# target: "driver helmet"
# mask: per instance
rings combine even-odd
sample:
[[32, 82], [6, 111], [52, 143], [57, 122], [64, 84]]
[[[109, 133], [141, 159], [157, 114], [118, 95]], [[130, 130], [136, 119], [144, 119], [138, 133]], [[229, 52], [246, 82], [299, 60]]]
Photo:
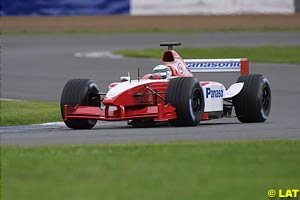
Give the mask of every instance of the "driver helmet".
[[161, 77], [162, 79], [166, 79], [170, 78], [171, 74], [171, 72], [169, 68], [170, 67], [168, 67], [164, 65], [158, 65], [154, 67], [152, 72], [153, 76], [157, 75]]

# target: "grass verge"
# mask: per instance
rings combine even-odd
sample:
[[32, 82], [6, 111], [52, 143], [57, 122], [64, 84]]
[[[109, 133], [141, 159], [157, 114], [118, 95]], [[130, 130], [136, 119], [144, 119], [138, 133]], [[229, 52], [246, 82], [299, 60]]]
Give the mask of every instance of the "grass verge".
[[[300, 50], [300, 46], [265, 46], [261, 47], [219, 47], [197, 48], [179, 48], [175, 50], [184, 58], [241, 58], [245, 57], [250, 59], [250, 61], [260, 62], [283, 63], [300, 63], [300, 58], [299, 54]], [[114, 51], [115, 54], [120, 54], [124, 56], [131, 57], [156, 58], [161, 58], [162, 56], [163, 49], [145, 49], [143, 50], [126, 50]]]
[[299, 169], [300, 161], [300, 140], [279, 140], [277, 141], [230, 142], [204, 143], [179, 143], [136, 145], [55, 146], [43, 147], [1, 147], [1, 166], [2, 172], [1, 177], [2, 199], [28, 199], [32, 200], [39, 199], [49, 200], [56, 199], [104, 199], [109, 200], [118, 199], [129, 200], [140, 199], [181, 199], [250, 199], [268, 199], [267, 194], [268, 189], [277, 189], [299, 188], [300, 173]]
[[41, 123], [50, 122], [61, 121], [60, 109], [57, 103], [40, 102], [34, 101], [6, 101], [0, 100], [1, 108], [1, 115], [0, 126], [26, 125], [31, 124], [37, 124]]
[[278, 15], [273, 15], [183, 15], [153, 16], [129, 16], [123, 15], [117, 16], [18, 16], [10, 17], [6, 16], [1, 18], [2, 34], [20, 34], [61, 34], [88, 34], [133, 33], [186, 33], [193, 32], [197, 33], [204, 32], [211, 32], [254, 31], [264, 32], [267, 31], [300, 31], [300, 14], [284, 15]]
[[139, 29], [117, 30], [109, 30], [105, 31], [95, 30], [75, 30], [53, 31], [32, 31], [28, 30], [24, 31], [8, 31], [2, 32], [2, 35], [12, 36], [35, 35], [85, 35], [83, 34], [91, 35], [114, 34], [170, 34], [197, 34], [211, 32], [299, 32], [300, 28], [297, 27], [295, 28], [269, 27], [255, 28], [248, 28], [230, 27], [228, 28], [221, 28], [187, 29], [162, 29], [158, 28], [146, 29]]

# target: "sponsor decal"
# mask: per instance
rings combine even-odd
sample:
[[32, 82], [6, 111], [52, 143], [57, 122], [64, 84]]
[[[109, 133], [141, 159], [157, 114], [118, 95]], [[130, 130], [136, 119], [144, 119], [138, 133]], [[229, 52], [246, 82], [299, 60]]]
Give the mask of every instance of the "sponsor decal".
[[183, 67], [181, 63], [179, 63], [177, 68], [178, 68], [179, 73], [182, 74], [183, 72]]
[[210, 88], [206, 88], [206, 98], [223, 98], [223, 90], [214, 90]]
[[193, 62], [195, 63], [191, 62], [187, 62], [186, 65], [190, 68], [219, 68], [224, 69], [222, 68], [226, 69], [231, 68], [237, 69], [235, 68], [240, 68], [240, 62], [236, 61], [238, 62]]

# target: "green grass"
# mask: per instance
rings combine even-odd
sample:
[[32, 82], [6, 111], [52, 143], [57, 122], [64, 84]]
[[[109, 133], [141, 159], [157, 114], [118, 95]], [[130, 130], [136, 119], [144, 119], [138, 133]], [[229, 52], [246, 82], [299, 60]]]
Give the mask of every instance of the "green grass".
[[[300, 46], [265, 46], [261, 47], [219, 47], [197, 48], [176, 48], [176, 51], [184, 58], [243, 58], [243, 57], [247, 58], [251, 61], [260, 62], [285, 63], [300, 63]], [[113, 53], [123, 55], [129, 57], [157, 58], [161, 58], [164, 50], [163, 47], [159, 49], [155, 49], [133, 50], [124, 50], [116, 51]]]
[[300, 172], [300, 140], [281, 140], [276, 141], [230, 142], [202, 143], [179, 143], [136, 145], [97, 145], [30, 147], [1, 147], [1, 166], [2, 172], [1, 176], [2, 200], [10, 199], [37, 200], [70, 199], [75, 200], [83, 199], [96, 200], [100, 199], [111, 200], [119, 199], [126, 200], [148, 200], [170, 199], [174, 200], [191, 199], [223, 199], [240, 200], [267, 199], [267, 190], [273, 188], [277, 190], [299, 188]]
[[32, 101], [4, 101], [0, 100], [1, 108], [0, 106], [1, 114], [0, 126], [26, 125], [29, 124], [36, 124], [48, 122], [62, 121], [62, 117], [61, 119], [59, 104], [55, 103], [42, 102]]

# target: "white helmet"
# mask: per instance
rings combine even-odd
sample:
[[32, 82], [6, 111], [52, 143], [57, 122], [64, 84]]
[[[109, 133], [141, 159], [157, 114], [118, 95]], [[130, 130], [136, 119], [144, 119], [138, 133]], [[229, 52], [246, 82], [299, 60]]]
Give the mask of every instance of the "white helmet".
[[169, 68], [170, 67], [168, 67], [164, 65], [158, 65], [156, 66], [155, 66], [152, 72], [153, 75], [157, 75], [161, 76], [162, 79], [166, 79], [170, 78], [171, 74], [171, 72]]

